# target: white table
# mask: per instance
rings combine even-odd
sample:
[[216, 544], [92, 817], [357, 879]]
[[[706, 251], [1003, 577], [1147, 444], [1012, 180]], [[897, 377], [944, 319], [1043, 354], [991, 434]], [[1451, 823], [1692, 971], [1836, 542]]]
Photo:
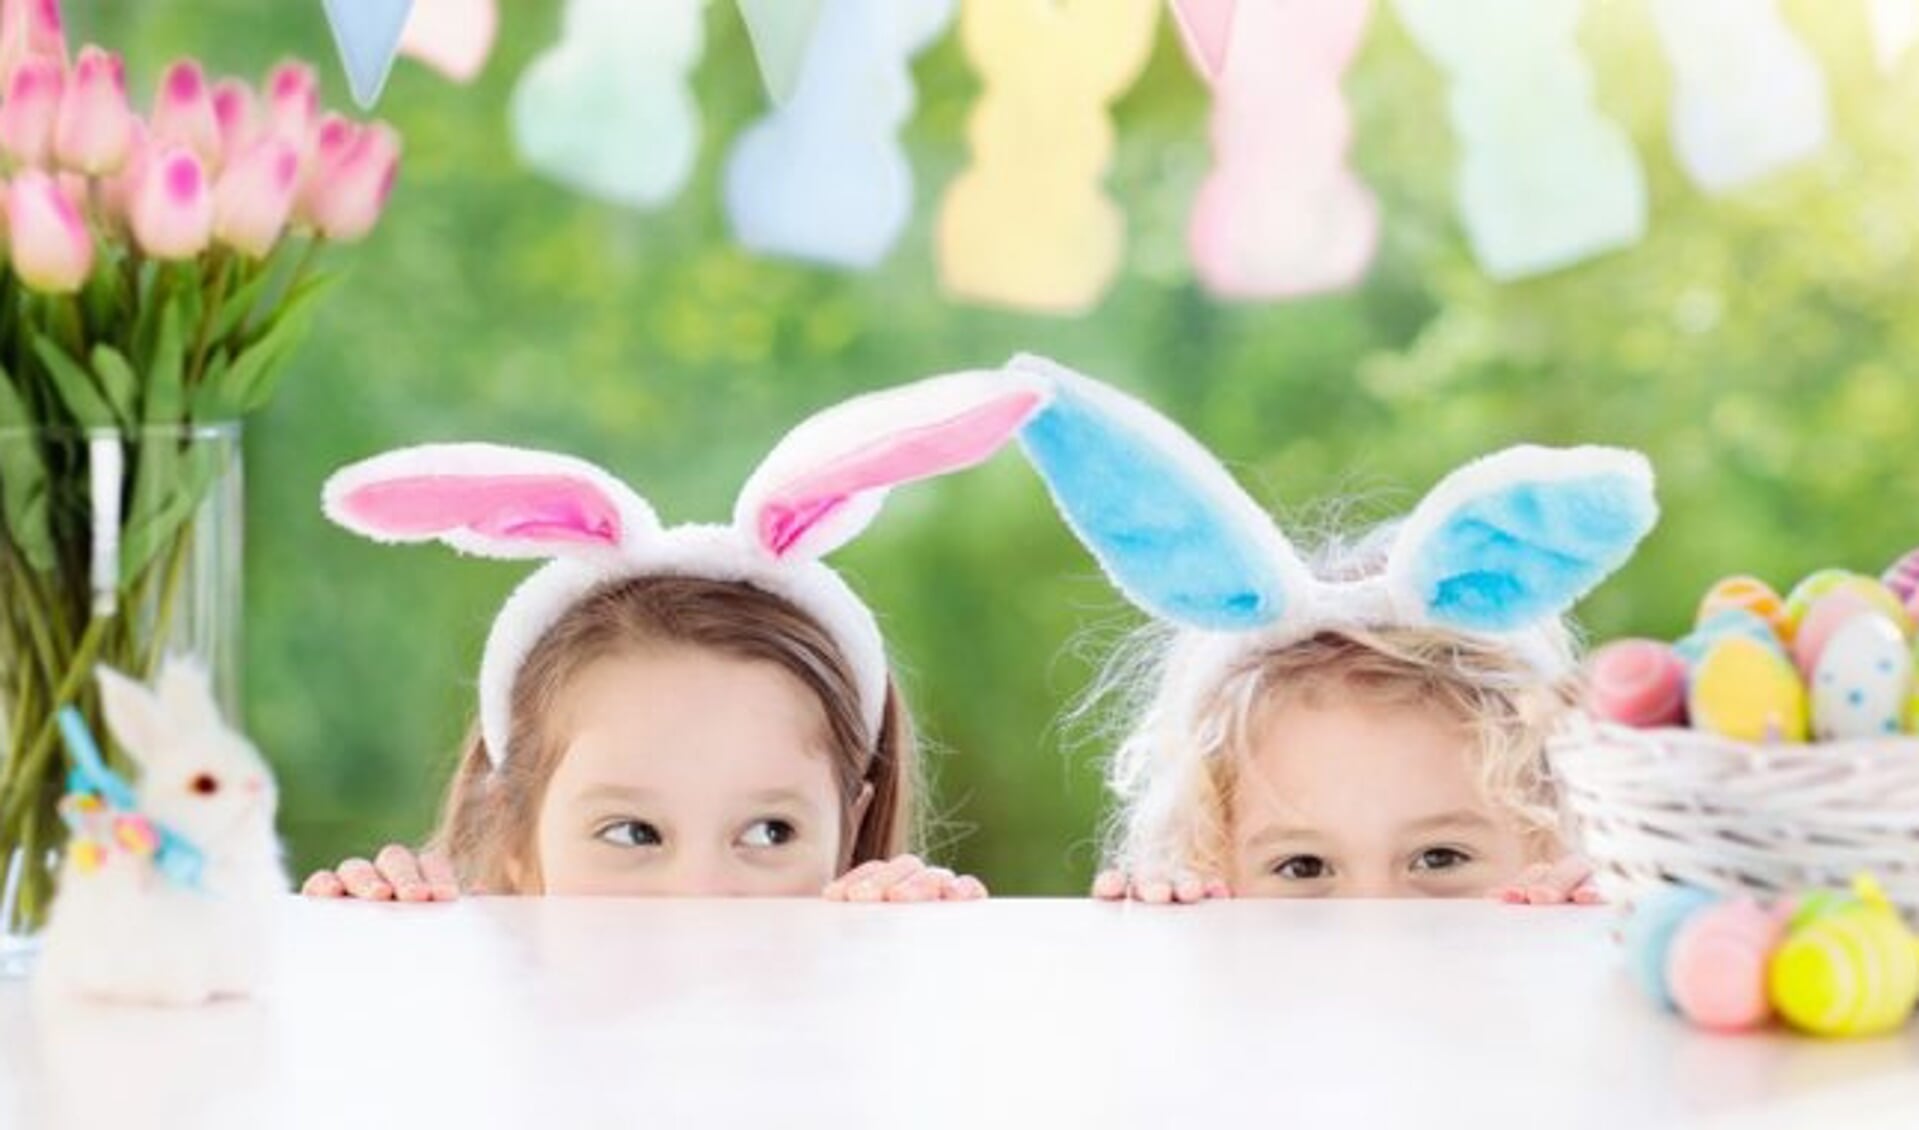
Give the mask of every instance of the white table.
[[1919, 1126], [1919, 1032], [1858, 1043], [1702, 1035], [1655, 1011], [1630, 987], [1610, 939], [1608, 910], [1511, 908], [1485, 903], [1233, 903], [1175, 909], [1027, 899], [915, 907], [756, 902], [494, 899], [436, 907], [287, 901], [281, 968], [259, 1000], [183, 1012], [86, 1007], [45, 1012], [19, 982], [0, 984], [0, 1127], [247, 1128], [628, 1126], [879, 1127], [1392, 1127]]

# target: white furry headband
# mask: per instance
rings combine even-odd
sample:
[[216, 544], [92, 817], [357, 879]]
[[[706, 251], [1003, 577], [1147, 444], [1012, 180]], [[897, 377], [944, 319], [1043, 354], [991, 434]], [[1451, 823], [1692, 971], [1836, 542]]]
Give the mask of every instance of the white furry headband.
[[789, 432], [744, 484], [730, 525], [663, 526], [650, 505], [619, 480], [586, 461], [557, 454], [482, 444], [433, 445], [396, 450], [341, 469], [323, 488], [323, 510], [337, 524], [380, 542], [438, 541], [476, 556], [549, 561], [516, 589], [493, 621], [481, 666], [479, 695], [482, 735], [496, 768], [509, 754], [511, 692], [520, 668], [537, 642], [581, 599], [609, 582], [656, 574], [741, 582], [786, 599], [817, 619], [838, 645], [854, 675], [869, 735], [880, 729], [888, 680], [885, 647], [871, 611], [820, 558], [852, 540], [872, 522], [890, 487], [970, 467], [990, 457], [1046, 402], [1046, 382], [1011, 370], [958, 372], [858, 397], [814, 415]]

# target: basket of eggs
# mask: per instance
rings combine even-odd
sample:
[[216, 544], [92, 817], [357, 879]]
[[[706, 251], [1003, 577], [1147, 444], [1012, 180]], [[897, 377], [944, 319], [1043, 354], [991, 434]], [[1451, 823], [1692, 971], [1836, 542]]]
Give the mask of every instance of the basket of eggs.
[[1844, 889], [1863, 873], [1875, 876], [1888, 904], [1919, 925], [1919, 696], [1913, 641], [1919, 610], [1919, 549], [1878, 577], [1836, 569], [1820, 570], [1781, 596], [1759, 579], [1734, 576], [1707, 591], [1690, 634], [1673, 643], [1644, 639], [1619, 640], [1595, 651], [1588, 662], [1586, 704], [1550, 741], [1547, 754], [1573, 834], [1594, 867], [1601, 890], [1612, 901], [1629, 902], [1671, 885], [1769, 900], [1811, 890]]

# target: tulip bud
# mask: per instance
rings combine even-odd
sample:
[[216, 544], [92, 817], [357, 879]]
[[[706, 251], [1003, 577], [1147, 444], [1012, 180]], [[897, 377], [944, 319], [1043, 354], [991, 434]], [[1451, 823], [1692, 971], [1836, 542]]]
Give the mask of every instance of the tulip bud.
[[214, 111], [210, 89], [200, 64], [187, 58], [173, 63], [163, 75], [152, 112], [152, 134], [156, 143], [169, 143], [186, 146], [208, 167], [218, 162], [221, 151], [221, 133]]
[[51, 155], [54, 129], [59, 113], [65, 79], [61, 61], [34, 57], [21, 62], [15, 69], [6, 89], [4, 102], [0, 102], [0, 147], [17, 165], [41, 167], [47, 164]]
[[190, 149], [174, 145], [154, 154], [134, 190], [130, 223], [136, 240], [147, 255], [161, 259], [188, 259], [202, 253], [210, 242], [213, 220], [212, 196], [202, 160]]
[[89, 45], [80, 50], [67, 91], [61, 102], [55, 128], [55, 153], [62, 167], [94, 176], [116, 171], [124, 164], [130, 146], [134, 119], [127, 100], [123, 63], [119, 56]]
[[320, 114], [319, 99], [319, 80], [313, 68], [305, 63], [289, 60], [277, 65], [268, 75], [264, 89], [268, 130], [302, 150], [310, 143], [310, 137]]
[[216, 186], [214, 196], [214, 236], [223, 243], [255, 259], [266, 257], [284, 230], [295, 199], [300, 161], [294, 145], [278, 137], [266, 136], [259, 139], [228, 163]]
[[0, 90], [8, 87], [15, 71], [28, 59], [51, 60], [64, 70], [66, 59], [66, 44], [59, 0], [0, 0]]
[[214, 84], [211, 94], [211, 102], [221, 142], [222, 162], [231, 161], [249, 147], [260, 130], [253, 93], [244, 81], [228, 77]]
[[20, 173], [6, 191], [6, 210], [12, 268], [28, 287], [44, 293], [64, 294], [78, 291], [91, 270], [94, 253], [93, 238], [75, 201], [60, 189], [54, 178], [43, 170], [29, 169]]
[[[322, 237], [339, 242], [357, 241], [370, 232], [383, 210], [397, 176], [401, 147], [399, 135], [388, 124], [376, 122], [356, 131], [343, 148], [319, 162], [306, 199], [309, 220]], [[326, 142], [323, 138], [319, 148], [326, 153]]]

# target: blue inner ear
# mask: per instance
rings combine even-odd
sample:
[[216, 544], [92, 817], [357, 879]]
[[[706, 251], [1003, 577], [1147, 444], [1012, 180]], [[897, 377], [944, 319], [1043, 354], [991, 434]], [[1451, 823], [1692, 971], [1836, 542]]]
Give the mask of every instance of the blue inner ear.
[[1414, 574], [1433, 620], [1481, 632], [1512, 630], [1563, 612], [1625, 562], [1656, 520], [1656, 507], [1642, 483], [1622, 474], [1600, 474], [1548, 483], [1523, 482], [1479, 496], [1461, 506], [1417, 550], [1420, 559]]
[[1245, 526], [1245, 517], [1211, 485], [1196, 479], [1177, 454], [1166, 450], [1093, 404], [1062, 387], [1050, 405], [1027, 424], [1021, 435], [1025, 452], [1045, 480], [1066, 521], [1131, 600], [1155, 616], [1208, 630], [1247, 630], [1275, 621], [1284, 608], [1284, 582], [1269, 536]]

